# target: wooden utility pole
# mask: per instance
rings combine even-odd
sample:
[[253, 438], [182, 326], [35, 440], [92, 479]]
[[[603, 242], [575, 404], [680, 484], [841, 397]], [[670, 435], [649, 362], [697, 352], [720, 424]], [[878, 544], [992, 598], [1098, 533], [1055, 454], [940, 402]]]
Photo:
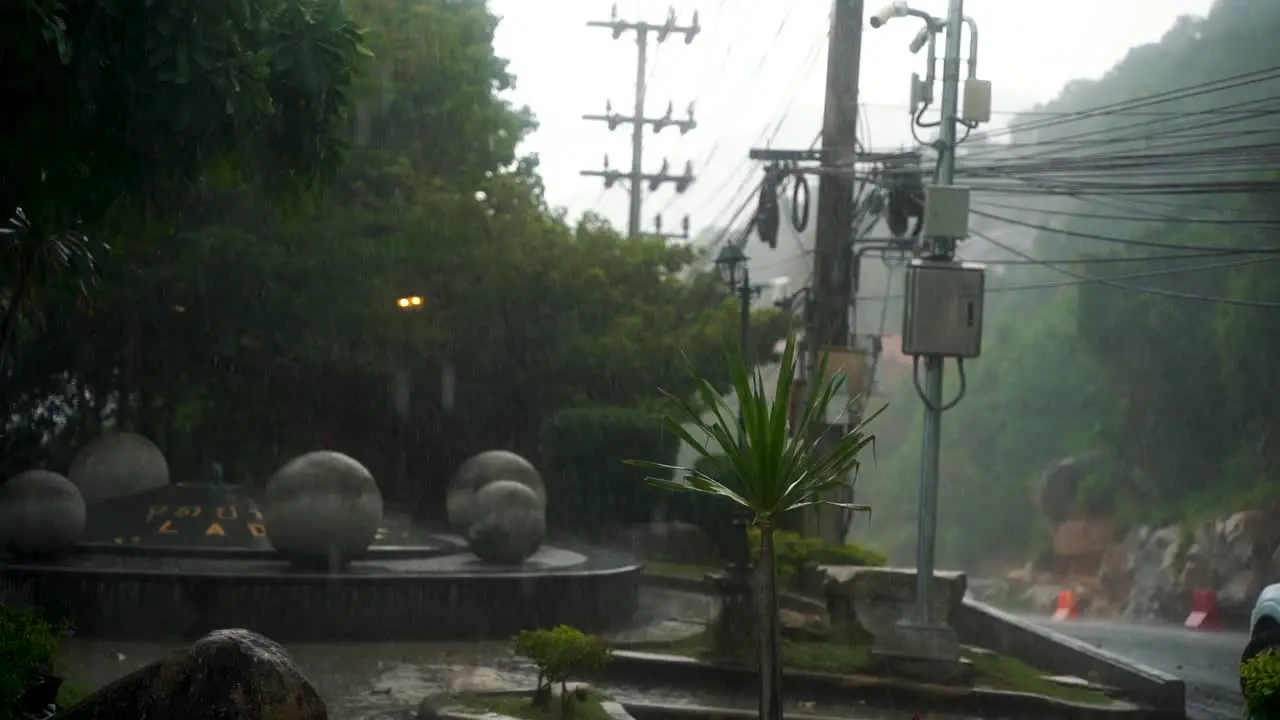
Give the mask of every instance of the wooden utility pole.
[[[864, 0], [836, 0], [831, 24], [821, 145], [824, 172], [819, 180], [814, 261], [811, 325], [806, 334], [810, 360], [809, 389], [818, 387], [817, 368], [824, 351], [830, 354], [830, 369], [834, 370], [860, 356], [850, 352], [854, 344], [850, 332], [850, 320], [854, 307], [855, 276], [858, 271], [853, 247], [854, 197], [855, 184], [852, 170], [858, 157], [856, 146], [860, 64]], [[848, 527], [848, 513], [844, 509], [818, 505], [802, 520], [805, 534], [817, 536], [830, 543], [843, 544]], [[853, 487], [847, 486], [836, 500], [851, 501]], [[825, 428], [830, 435], [838, 432], [839, 426]], [[852, 417], [845, 422], [853, 424], [860, 418]], [[863, 392], [858, 386], [852, 392]]]
[[[581, 171], [581, 175], [601, 178], [607, 188], [622, 180], [627, 180], [630, 195], [628, 225], [628, 233], [631, 238], [646, 234], [664, 235], [661, 216], [655, 218], [653, 233], [643, 233], [642, 228], [642, 209], [645, 188], [654, 191], [664, 184], [672, 184], [678, 193], [684, 193], [694, 180], [692, 162], [687, 162], [682, 174], [671, 174], [668, 162], [664, 159], [658, 172], [645, 172], [643, 164], [644, 128], [649, 125], [655, 133], [674, 126], [683, 134], [696, 128], [692, 103], [685, 118], [674, 118], [672, 104], [668, 103], [665, 114], [657, 117], [645, 117], [648, 47], [652, 36], [661, 44], [674, 34], [683, 35], [686, 44], [691, 44], [701, 31], [696, 11], [688, 26], [677, 24], [674, 10], [670, 10], [664, 24], [619, 20], [615, 4], [610, 21], [590, 21], [587, 26], [610, 29], [616, 40], [627, 32], [635, 32], [637, 45], [637, 62], [632, 113], [627, 115], [614, 112], [611, 103], [606, 103], [605, 113], [583, 115], [584, 120], [606, 123], [611, 130], [630, 125], [632, 148], [630, 172], [611, 169], [607, 154], [602, 169]], [[683, 237], [687, 239], [687, 228]]]

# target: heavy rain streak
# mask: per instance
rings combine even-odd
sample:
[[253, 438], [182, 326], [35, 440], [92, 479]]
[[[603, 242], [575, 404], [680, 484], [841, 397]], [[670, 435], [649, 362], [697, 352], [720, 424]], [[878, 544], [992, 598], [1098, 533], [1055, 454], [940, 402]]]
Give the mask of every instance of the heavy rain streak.
[[113, 0], [8, 0], [0, 11], [0, 692], [0, 720], [948, 720], [1163, 718], [1280, 720], [1280, 101], [1280, 3], [1269, 0], [667, 0]]

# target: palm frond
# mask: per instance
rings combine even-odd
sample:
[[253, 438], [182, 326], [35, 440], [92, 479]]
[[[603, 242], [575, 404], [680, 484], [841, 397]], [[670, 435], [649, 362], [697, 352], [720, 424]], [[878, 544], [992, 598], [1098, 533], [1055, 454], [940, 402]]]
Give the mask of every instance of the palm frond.
[[723, 455], [727, 461], [727, 475], [716, 480], [693, 469], [645, 461], [628, 461], [631, 465], [685, 474], [685, 483], [651, 477], [652, 484], [677, 491], [697, 492], [724, 497], [749, 509], [760, 520], [774, 520], [784, 513], [815, 505], [831, 505], [861, 512], [869, 511], [868, 506], [830, 501], [823, 497], [856, 477], [864, 451], [875, 444], [866, 426], [883, 408], [833, 440], [821, 437], [829, 406], [840, 396], [839, 381], [829, 373], [829, 358], [824, 354], [819, 363], [818, 380], [803, 404], [796, 420], [792, 422], [791, 405], [798, 368], [798, 352], [795, 335], [789, 335], [779, 363], [778, 376], [773, 392], [768, 392], [766, 379], [760, 368], [749, 368], [740, 354], [727, 358], [731, 390], [737, 396], [738, 415], [706, 379], [694, 373], [699, 412], [691, 402], [670, 396], [679, 412], [666, 417], [669, 429], [700, 456]]

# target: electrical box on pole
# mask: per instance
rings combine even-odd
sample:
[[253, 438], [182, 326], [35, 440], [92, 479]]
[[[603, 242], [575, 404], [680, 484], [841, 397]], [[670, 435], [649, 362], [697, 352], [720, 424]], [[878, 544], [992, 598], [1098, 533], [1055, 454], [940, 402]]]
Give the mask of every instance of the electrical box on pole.
[[906, 269], [902, 350], [905, 355], [959, 358], [976, 358], [981, 354], [985, 282], [985, 267], [979, 264], [957, 262], [948, 260], [929, 260], [916, 258], [910, 261]]
[[970, 188], [960, 186], [932, 184], [925, 187], [925, 201], [921, 229], [921, 235], [926, 238], [948, 238], [963, 239], [969, 234]]

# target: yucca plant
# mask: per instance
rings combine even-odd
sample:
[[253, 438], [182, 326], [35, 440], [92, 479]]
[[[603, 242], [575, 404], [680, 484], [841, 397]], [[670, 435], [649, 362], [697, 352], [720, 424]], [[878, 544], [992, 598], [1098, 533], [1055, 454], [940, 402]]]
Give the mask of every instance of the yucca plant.
[[[724, 456], [724, 473], [717, 479], [695, 469], [642, 460], [629, 460], [629, 464], [686, 476], [683, 482], [667, 478], [649, 478], [651, 483], [673, 491], [704, 493], [744, 507], [753, 517], [753, 524], [759, 531], [759, 562], [756, 570], [760, 637], [760, 719], [779, 720], [782, 716], [780, 633], [778, 616], [774, 534], [783, 514], [809, 506], [824, 504], [869, 513], [869, 506], [825, 500], [823, 496], [855, 478], [864, 451], [874, 447], [874, 436], [865, 431], [874, 414], [832, 441], [821, 437], [828, 409], [840, 391], [838, 381], [828, 374], [828, 359], [824, 354], [819, 367], [817, 385], [804, 401], [796, 423], [790, 420], [790, 400], [798, 368], [796, 338], [790, 334], [783, 351], [775, 393], [769, 397], [761, 371], [749, 369], [741, 354], [729, 358], [731, 380], [739, 405], [739, 417], [709, 381], [694, 372], [698, 403], [670, 396], [677, 409], [664, 417], [668, 428], [703, 457]], [[698, 408], [707, 408], [706, 420]]]

